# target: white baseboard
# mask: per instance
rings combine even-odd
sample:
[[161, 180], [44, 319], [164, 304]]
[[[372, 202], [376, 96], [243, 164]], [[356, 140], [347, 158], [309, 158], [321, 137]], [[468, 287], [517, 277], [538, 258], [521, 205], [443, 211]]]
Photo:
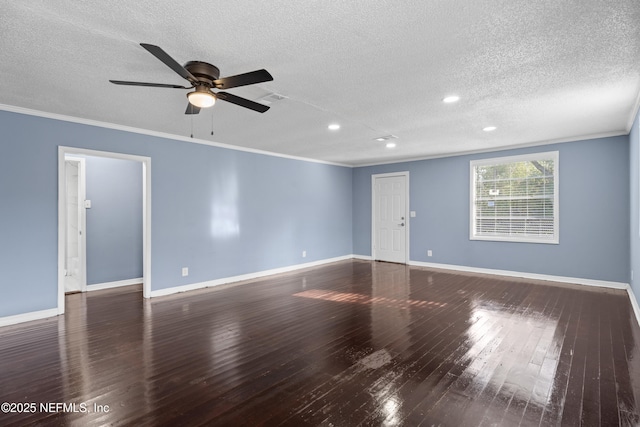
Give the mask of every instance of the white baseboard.
[[[462, 266], [447, 264], [441, 264], [416, 261], [410, 261], [409, 265], [484, 274], [488, 274], [567, 283], [618, 289], [625, 289], [629, 296], [630, 302], [639, 326], [640, 326], [640, 308], [638, 300], [629, 284], [616, 282], [529, 273]], [[371, 260], [371, 256], [357, 255], [349, 255], [274, 269], [186, 285], [151, 291], [151, 297], [163, 296], [188, 291], [259, 278], [271, 275], [284, 273], [350, 259]], [[59, 314], [57, 308], [49, 309], [10, 316], [0, 317], [0, 327], [57, 316]], [[86, 286], [88, 291], [125, 286], [142, 283], [142, 278], [125, 280]]]
[[467, 272], [505, 276], [565, 283], [626, 290], [628, 294], [630, 302], [639, 327], [640, 325], [640, 308], [638, 300], [632, 289], [628, 283], [617, 282], [559, 276], [548, 275], [501, 270], [497, 270], [444, 264], [430, 263], [415, 261], [411, 261], [410, 265]]
[[410, 261], [410, 265], [433, 268], [452, 270], [466, 272], [496, 275], [557, 282], [572, 284], [577, 284], [617, 289], [628, 289], [627, 283], [580, 278], [521, 272], [504, 270], [500, 270], [445, 264], [430, 263], [417, 261]]
[[58, 316], [58, 308], [53, 308], [44, 310], [26, 313], [10, 316], [0, 317], [0, 327], [7, 326], [30, 321], [43, 319]]
[[307, 268], [355, 258], [353, 254], [344, 256], [317, 261], [268, 270], [252, 273], [207, 281], [174, 287], [156, 290], [151, 290], [150, 297], [156, 297], [169, 295], [177, 293], [218, 286], [235, 282], [239, 282], [263, 277], [271, 275], [279, 274]]
[[100, 283], [100, 284], [87, 285], [87, 291], [93, 291], [113, 288], [143, 283], [143, 278], [136, 278], [134, 279], [130, 279], [111, 282]]
[[627, 286], [627, 290], [634, 313], [639, 327], [640, 327], [640, 308], [638, 300], [631, 287], [632, 286]]

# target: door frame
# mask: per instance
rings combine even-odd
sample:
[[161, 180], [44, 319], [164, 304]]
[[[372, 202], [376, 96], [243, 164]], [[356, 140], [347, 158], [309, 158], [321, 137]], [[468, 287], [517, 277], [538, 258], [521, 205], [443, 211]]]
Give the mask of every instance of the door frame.
[[375, 184], [377, 178], [385, 178], [399, 176], [403, 176], [405, 180], [405, 251], [405, 257], [404, 264], [408, 264], [410, 259], [410, 254], [409, 252], [410, 244], [409, 240], [410, 236], [410, 188], [409, 181], [410, 175], [409, 171], [400, 171], [402, 172], [397, 172], [377, 174], [372, 174], [371, 177], [372, 198], [371, 203], [371, 248], [372, 260], [376, 260], [376, 250], [375, 246], [376, 238], [376, 191]]
[[79, 155], [136, 161], [142, 164], [143, 219], [143, 298], [151, 298], [151, 177], [151, 158], [147, 157], [122, 153], [102, 151], [66, 146], [58, 146], [58, 314], [63, 314], [65, 310], [64, 274], [65, 262], [66, 225], [66, 193], [65, 160], [67, 156]]
[[[86, 197], [86, 160], [82, 157], [75, 157], [71, 155], [65, 155], [64, 161], [74, 161], [79, 163], [78, 172], [78, 219], [79, 223], [78, 225], [81, 232], [79, 239], [79, 256], [80, 272], [79, 276], [81, 292], [87, 292], [86, 257], [86, 211], [82, 205]], [[64, 236], [65, 240], [65, 253], [66, 255], [67, 233], [66, 235], [66, 227]], [[66, 182], [64, 194], [65, 200], [65, 209], [66, 207]], [[66, 209], [65, 212], [65, 228], [67, 224], [66, 221]], [[66, 179], [66, 170], [65, 172], [65, 181]]]

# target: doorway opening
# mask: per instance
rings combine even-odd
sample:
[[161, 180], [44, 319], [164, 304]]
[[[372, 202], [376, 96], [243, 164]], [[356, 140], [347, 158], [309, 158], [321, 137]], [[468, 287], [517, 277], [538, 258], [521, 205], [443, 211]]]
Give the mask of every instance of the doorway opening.
[[149, 157], [60, 146], [58, 150], [58, 314], [65, 313], [65, 293], [74, 292], [84, 292], [90, 290], [125, 285], [127, 281], [115, 282], [95, 286], [87, 284], [87, 276], [86, 209], [91, 209], [91, 201], [86, 199], [86, 178], [87, 164], [86, 159], [94, 158], [107, 162], [111, 159], [132, 161], [141, 165], [142, 187], [142, 285], [144, 298], [150, 298], [151, 282], [151, 256], [150, 252], [151, 230], [151, 161]]

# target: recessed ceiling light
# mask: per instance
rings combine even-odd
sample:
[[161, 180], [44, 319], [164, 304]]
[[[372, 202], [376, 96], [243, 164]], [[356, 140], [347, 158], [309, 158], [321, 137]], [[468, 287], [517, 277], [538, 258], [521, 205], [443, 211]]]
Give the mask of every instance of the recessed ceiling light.
[[486, 132], [489, 132], [494, 131], [498, 128], [494, 126], [488, 126], [482, 129], [482, 130]]
[[394, 142], [389, 142], [386, 144], [386, 148], [394, 148], [396, 147], [396, 143]]
[[330, 124], [328, 127], [329, 130], [336, 130], [340, 129], [340, 125], [335, 123], [334, 124]]
[[448, 103], [453, 103], [459, 101], [460, 97], [459, 96], [451, 95], [453, 96], [448, 96], [442, 99], [443, 102]]

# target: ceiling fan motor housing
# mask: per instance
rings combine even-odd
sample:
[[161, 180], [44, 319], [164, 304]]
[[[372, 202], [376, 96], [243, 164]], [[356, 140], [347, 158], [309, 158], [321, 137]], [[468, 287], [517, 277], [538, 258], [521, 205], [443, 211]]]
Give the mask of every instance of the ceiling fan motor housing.
[[213, 81], [219, 79], [220, 74], [220, 70], [215, 66], [205, 62], [199, 61], [188, 61], [184, 66], [189, 72], [201, 82], [208, 84], [210, 87], [214, 86]]

